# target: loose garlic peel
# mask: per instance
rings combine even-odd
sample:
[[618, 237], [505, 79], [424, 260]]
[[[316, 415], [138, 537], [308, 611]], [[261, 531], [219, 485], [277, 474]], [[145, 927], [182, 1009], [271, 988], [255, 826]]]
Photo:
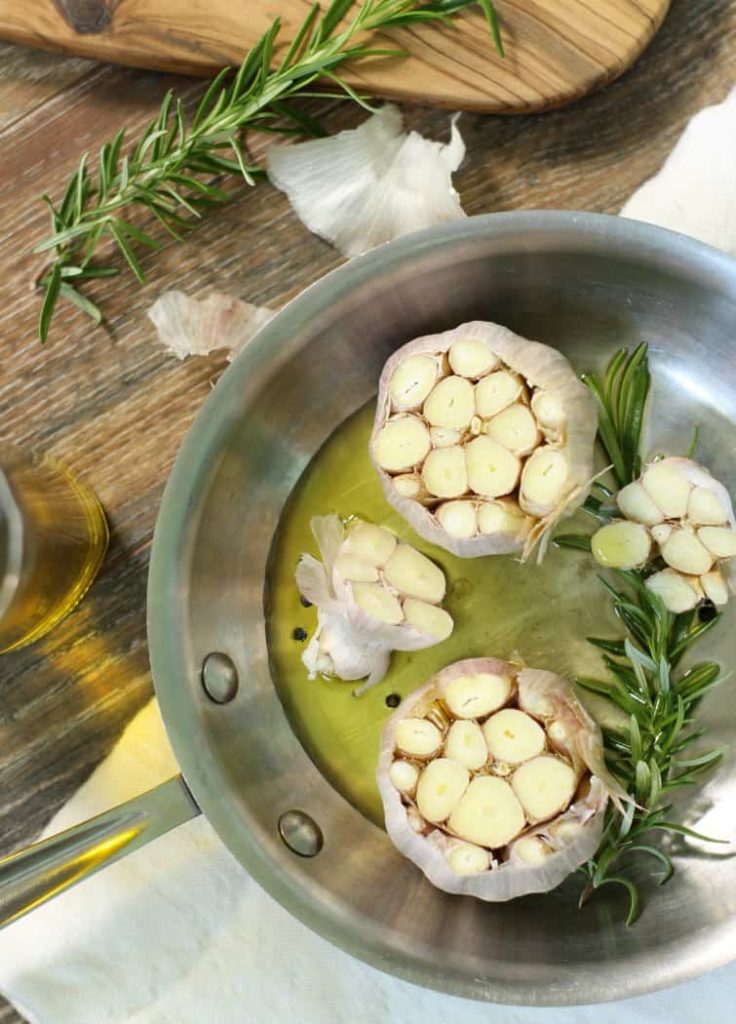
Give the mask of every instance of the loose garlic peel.
[[440, 605], [445, 595], [446, 581], [442, 570], [412, 546], [401, 542], [390, 530], [356, 519], [345, 524], [335, 515], [313, 518], [311, 525], [320, 553], [321, 561], [308, 554], [303, 554], [296, 569], [296, 581], [300, 593], [318, 608], [318, 626], [302, 658], [311, 678], [319, 674], [350, 680], [368, 678], [356, 695], [381, 681], [387, 670], [391, 652], [395, 650], [418, 650], [432, 646], [446, 639], [453, 630], [453, 619]]
[[387, 498], [421, 537], [462, 557], [521, 552], [525, 559], [563, 515], [573, 512], [585, 498], [593, 473], [593, 447], [597, 424], [594, 401], [561, 352], [521, 337], [500, 325], [473, 321], [441, 334], [420, 337], [398, 349], [383, 367], [370, 452]]
[[[736, 554], [736, 525], [731, 500], [726, 488], [703, 467], [691, 459], [670, 457], [653, 462], [645, 468], [640, 478], [618, 491], [617, 503], [624, 518], [600, 528], [592, 538], [592, 551], [599, 564], [618, 569], [645, 568], [654, 559], [661, 559], [665, 566], [647, 577], [646, 585], [661, 598], [666, 608], [675, 614], [693, 610], [705, 597], [718, 605], [727, 604], [729, 589], [728, 575], [734, 573], [732, 560]], [[724, 579], [723, 569], [731, 570]]]
[[605, 809], [609, 795], [617, 804], [629, 798], [606, 770], [600, 730], [577, 700], [568, 681], [550, 672], [522, 668], [494, 658], [468, 659], [443, 668], [426, 685], [408, 697], [388, 721], [383, 734], [377, 774], [389, 839], [440, 889], [497, 903], [533, 892], [548, 892], [595, 853], [602, 835]]

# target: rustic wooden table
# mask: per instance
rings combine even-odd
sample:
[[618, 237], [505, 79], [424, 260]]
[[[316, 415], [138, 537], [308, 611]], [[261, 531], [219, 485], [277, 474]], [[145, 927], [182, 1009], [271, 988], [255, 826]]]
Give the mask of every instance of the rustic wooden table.
[[[31, 840], [111, 748], [127, 721], [152, 695], [144, 626], [148, 554], [162, 489], [178, 447], [211, 385], [226, 365], [218, 356], [179, 363], [161, 350], [145, 313], [161, 291], [176, 286], [200, 296], [215, 288], [275, 308], [341, 261], [332, 248], [307, 232], [293, 216], [284, 197], [264, 183], [252, 189], [235, 182], [233, 202], [198, 226], [182, 245], [170, 242], [144, 262], [149, 282], [142, 288], [126, 275], [101, 284], [94, 292], [109, 316], [110, 337], [70, 307], [61, 307], [47, 345], [40, 347], [34, 334], [39, 305], [31, 286], [39, 265], [28, 251], [48, 228], [39, 193], [58, 195], [84, 148], [94, 151], [124, 123], [134, 136], [172, 84], [191, 98], [203, 89], [199, 82], [47, 55], [0, 43], [0, 438], [62, 457], [93, 486], [108, 512], [112, 534], [108, 558], [91, 592], [78, 609], [42, 643], [0, 659], [0, 855]], [[736, 6], [729, 0], [674, 0], [670, 15], [650, 50], [623, 79], [594, 96], [556, 113], [509, 119], [466, 115], [461, 123], [469, 155], [455, 180], [467, 213], [542, 207], [574, 208], [615, 213], [633, 190], [656, 171], [691, 115], [707, 104], [720, 101], [736, 79]], [[448, 124], [446, 112], [407, 111], [409, 123], [424, 133], [444, 138]], [[364, 116], [350, 104], [325, 103], [330, 128], [353, 126]], [[0, 1024], [14, 1024], [22, 1020], [0, 999]]]

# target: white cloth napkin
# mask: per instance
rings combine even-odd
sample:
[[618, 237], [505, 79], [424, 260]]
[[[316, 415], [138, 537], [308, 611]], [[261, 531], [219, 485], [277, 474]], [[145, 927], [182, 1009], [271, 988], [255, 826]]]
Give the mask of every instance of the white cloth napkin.
[[[200, 817], [91, 878], [0, 933], [0, 990], [36, 1024], [278, 1024], [295, 1019], [304, 1024], [377, 1024], [384, 1021], [405, 1024], [589, 1024], [689, 1024], [706, 1016], [710, 1024], [732, 1022], [736, 964], [666, 992], [603, 1006], [558, 1010], [487, 1006], [426, 991], [380, 973], [328, 945], [276, 905], [229, 855], [205, 820]], [[628, 216], [681, 230], [736, 254], [736, 90], [725, 103], [702, 112], [692, 120], [661, 172], [633, 196], [622, 212]], [[49, 825], [45, 834], [52, 834], [151, 787], [178, 771], [153, 701], [132, 721], [115, 750]]]

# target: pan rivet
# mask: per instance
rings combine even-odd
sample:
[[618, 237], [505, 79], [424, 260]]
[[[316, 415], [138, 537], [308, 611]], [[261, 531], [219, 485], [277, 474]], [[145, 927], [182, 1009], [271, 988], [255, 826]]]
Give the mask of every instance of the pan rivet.
[[231, 658], [222, 652], [211, 652], [204, 660], [201, 672], [202, 685], [209, 698], [216, 703], [223, 704], [232, 700], [238, 689], [238, 676], [236, 668]]
[[313, 857], [321, 850], [323, 843], [323, 836], [320, 828], [310, 816], [303, 812], [296, 810], [289, 810], [281, 815], [278, 822], [279, 833], [286, 846], [298, 855], [305, 857]]

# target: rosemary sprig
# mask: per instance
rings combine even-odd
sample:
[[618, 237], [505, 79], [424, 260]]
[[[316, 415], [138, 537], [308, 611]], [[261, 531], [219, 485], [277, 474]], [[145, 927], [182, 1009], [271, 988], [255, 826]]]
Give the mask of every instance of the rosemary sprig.
[[683, 673], [677, 670], [687, 650], [719, 621], [717, 612], [704, 621], [696, 610], [676, 617], [666, 610], [660, 598], [645, 586], [641, 572], [616, 572], [621, 589], [601, 580], [613, 599], [615, 613], [625, 629], [625, 639], [587, 638], [600, 650], [613, 682], [587, 678], [577, 679], [579, 686], [610, 698], [629, 718], [626, 732], [605, 732], [608, 765], [637, 803], [628, 804], [625, 810], [609, 809], [603, 841], [596, 854], [582, 869], [589, 878], [581, 896], [581, 905], [601, 886], [615, 884], [625, 888], [629, 901], [627, 924], [633, 923], [639, 911], [639, 895], [634, 881], [620, 873], [636, 855], [652, 857], [660, 868], [660, 884], [671, 878], [674, 867], [668, 854], [650, 841], [655, 832], [684, 835], [713, 842], [720, 840], [702, 836], [671, 819], [670, 793], [694, 784], [723, 757], [721, 747], [692, 757], [687, 749], [703, 734], [694, 727], [694, 712], [704, 694], [725, 681], [719, 665], [713, 662], [698, 663]]
[[367, 104], [337, 72], [344, 63], [369, 58], [407, 56], [403, 49], [374, 47], [364, 37], [380, 30], [427, 21], [447, 22], [466, 7], [479, 3], [500, 55], [504, 52], [493, 0], [359, 0], [334, 0], [324, 9], [315, 2], [282, 58], [274, 55], [281, 27], [278, 17], [237, 69], [226, 68], [214, 78], [191, 118], [186, 115], [182, 100], [168, 91], [157, 116], [149, 123], [136, 145], [124, 154], [125, 128], [101, 148], [96, 175], [90, 170], [87, 152], [83, 155], [59, 202], [42, 196], [51, 213], [52, 232], [34, 251], [52, 253], [52, 261], [38, 278], [44, 294], [38, 325], [39, 339], [45, 341], [59, 297], [68, 299], [99, 323], [103, 318], [101, 311], [78, 289], [84, 281], [118, 274], [118, 266], [92, 262], [102, 241], [112, 241], [139, 282], [145, 280], [136, 247], [158, 248], [158, 240], [132, 222], [128, 212], [138, 207], [154, 217], [174, 239], [210, 207], [228, 200], [229, 194], [213, 180], [224, 174], [238, 174], [251, 186], [262, 169], [244, 151], [240, 133], [245, 129], [291, 134], [324, 134], [320, 123], [292, 105], [293, 98], [321, 95], [315, 83], [327, 81], [350, 99]]

